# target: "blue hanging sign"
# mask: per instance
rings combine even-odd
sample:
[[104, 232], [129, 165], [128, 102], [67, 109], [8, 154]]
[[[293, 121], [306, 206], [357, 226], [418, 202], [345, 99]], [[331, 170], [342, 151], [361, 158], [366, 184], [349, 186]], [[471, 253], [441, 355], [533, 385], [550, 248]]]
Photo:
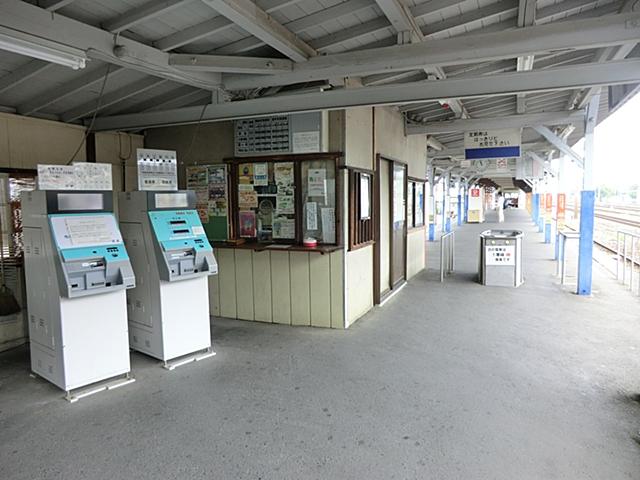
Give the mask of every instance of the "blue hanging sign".
[[480, 159], [503, 158], [519, 158], [521, 149], [521, 129], [504, 129], [502, 130], [477, 130], [465, 132], [464, 141], [465, 157], [467, 160]]

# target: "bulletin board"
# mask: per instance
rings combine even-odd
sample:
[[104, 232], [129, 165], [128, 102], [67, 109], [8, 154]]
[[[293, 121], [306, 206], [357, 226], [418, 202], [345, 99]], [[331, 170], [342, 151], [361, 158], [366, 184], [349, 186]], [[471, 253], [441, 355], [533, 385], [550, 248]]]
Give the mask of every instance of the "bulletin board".
[[196, 191], [196, 208], [208, 238], [211, 241], [226, 241], [229, 237], [229, 219], [227, 169], [227, 164], [217, 164], [213, 165], [204, 165], [190, 166], [186, 167], [187, 189]]

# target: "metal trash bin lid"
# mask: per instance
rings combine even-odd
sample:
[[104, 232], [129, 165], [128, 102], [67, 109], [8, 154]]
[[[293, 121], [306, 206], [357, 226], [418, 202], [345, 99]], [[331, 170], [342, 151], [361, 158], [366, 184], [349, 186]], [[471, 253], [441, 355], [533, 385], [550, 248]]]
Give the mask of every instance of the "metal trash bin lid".
[[517, 230], [510, 230], [497, 229], [493, 230], [486, 230], [481, 233], [479, 237], [486, 238], [510, 238], [510, 239], [522, 237], [523, 235], [523, 231]]

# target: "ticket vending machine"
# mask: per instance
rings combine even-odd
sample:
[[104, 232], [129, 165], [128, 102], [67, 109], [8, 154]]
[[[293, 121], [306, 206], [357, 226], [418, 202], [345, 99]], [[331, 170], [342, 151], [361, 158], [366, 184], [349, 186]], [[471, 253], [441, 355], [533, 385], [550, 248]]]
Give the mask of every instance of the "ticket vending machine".
[[129, 339], [131, 348], [163, 361], [165, 368], [172, 369], [187, 362], [200, 360], [212, 356], [209, 313], [208, 276], [217, 273], [217, 263], [195, 207], [196, 198], [194, 191], [153, 192], [149, 191], [124, 192], [120, 196], [120, 227], [136, 273], [137, 286], [127, 292], [127, 303], [129, 323]]
[[[113, 193], [100, 191], [43, 191], [24, 192], [22, 199], [26, 284], [32, 371], [67, 392], [67, 400], [74, 401], [86, 395], [131, 382], [125, 290], [135, 286], [134, 274], [113, 211]], [[100, 385], [93, 385], [79, 393], [77, 389], [107, 380]]]

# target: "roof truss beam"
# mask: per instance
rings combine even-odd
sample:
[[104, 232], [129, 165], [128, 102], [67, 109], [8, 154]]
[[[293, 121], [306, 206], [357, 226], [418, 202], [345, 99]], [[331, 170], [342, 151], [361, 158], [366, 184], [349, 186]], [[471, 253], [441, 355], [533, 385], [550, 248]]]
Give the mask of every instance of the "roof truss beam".
[[[298, 34], [311, 28], [320, 26], [343, 16], [353, 14], [367, 8], [371, 8], [371, 0], [350, 0], [327, 8], [284, 24], [284, 27], [293, 33]], [[254, 36], [250, 36], [225, 45], [215, 50], [215, 53], [226, 54], [233, 54], [245, 52], [258, 48], [264, 43]]]
[[293, 62], [285, 59], [256, 57], [209, 55], [175, 54], [169, 54], [169, 65], [176, 66], [182, 70], [206, 72], [229, 72], [255, 74], [275, 74], [292, 71]]
[[316, 51], [275, 20], [266, 12], [250, 0], [201, 0], [240, 27], [291, 59], [298, 62], [302, 62], [316, 55]]
[[39, 3], [40, 7], [45, 9], [49, 11], [56, 11], [72, 3], [75, 0], [40, 0]]
[[559, 150], [564, 154], [571, 157], [573, 159], [580, 165], [584, 164], [583, 163], [583, 158], [571, 149], [571, 148], [562, 138], [557, 135], [546, 126], [539, 125], [532, 128], [542, 136], [553, 146]]
[[338, 109], [363, 106], [404, 104], [419, 101], [436, 101], [442, 98], [466, 98], [513, 95], [526, 92], [538, 92], [579, 88], [583, 86], [634, 83], [640, 81], [640, 60], [626, 60], [619, 62], [581, 65], [551, 69], [512, 73], [494, 76], [474, 77], [433, 81], [334, 90], [322, 92], [269, 97], [210, 105], [207, 109], [189, 108], [135, 115], [97, 118], [95, 128], [103, 130], [140, 128], [190, 123], [201, 121], [216, 121], [275, 114]]
[[437, 122], [429, 122], [421, 124], [408, 124], [406, 127], [406, 135], [425, 134], [434, 134], [462, 132], [479, 128], [497, 129], [504, 128], [523, 128], [541, 124], [552, 125], [562, 125], [575, 122], [579, 122], [584, 120], [584, 111], [577, 111], [567, 111], [549, 112], [530, 114], [522, 114], [503, 116], [468, 119], [460, 119]]
[[305, 62], [295, 65], [292, 72], [276, 76], [249, 76], [225, 75], [223, 80], [228, 89], [248, 89], [357, 75], [366, 75], [447, 65], [456, 65], [530, 55], [558, 50], [578, 50], [620, 44], [640, 40], [640, 26], [629, 28], [628, 25], [640, 25], [640, 13], [626, 13], [600, 18], [539, 25], [503, 32], [485, 33], [432, 41], [372, 49], [315, 57]]
[[[376, 2], [399, 35], [407, 31], [409, 38], [409, 43], [422, 43], [425, 39], [423, 33], [409, 9], [403, 0], [376, 0]], [[462, 102], [456, 99], [451, 99], [447, 102], [450, 107], [457, 117], [467, 118], [469, 115]], [[423, 69], [427, 75], [433, 75], [439, 79], [445, 79], [446, 75], [443, 69], [439, 66]]]
[[[154, 42], [154, 46], [160, 50], [164, 51], [168, 51], [199, 40], [206, 37], [230, 28], [234, 25], [230, 20], [223, 16], [219, 15], [165, 37]], [[263, 0], [255, 2], [266, 11], [264, 12], [270, 13], [295, 3], [300, 0]]]

